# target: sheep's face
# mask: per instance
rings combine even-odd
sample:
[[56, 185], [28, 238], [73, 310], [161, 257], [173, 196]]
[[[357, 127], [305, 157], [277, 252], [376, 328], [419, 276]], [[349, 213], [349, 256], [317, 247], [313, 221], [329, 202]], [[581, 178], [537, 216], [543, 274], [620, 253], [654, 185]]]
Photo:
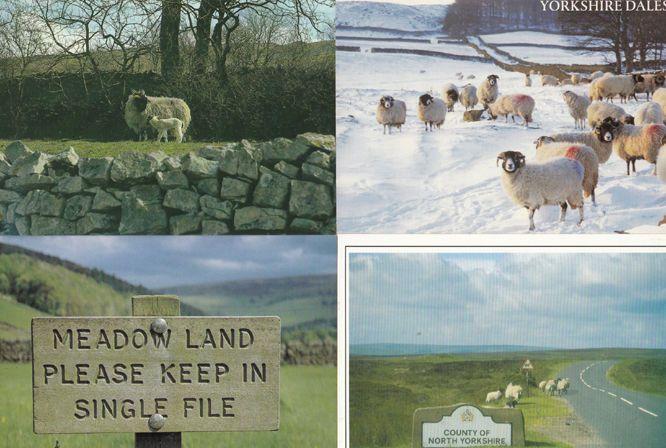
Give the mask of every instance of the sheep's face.
[[622, 120], [624, 124], [628, 124], [633, 125], [635, 124], [635, 120], [633, 116], [629, 115], [625, 115]]
[[598, 140], [602, 142], [612, 142], [617, 135], [618, 130], [621, 126], [621, 122], [611, 117], [607, 117], [599, 125], [595, 127], [594, 132]]
[[515, 172], [521, 167], [525, 165], [525, 156], [521, 152], [515, 151], [506, 151], [499, 154], [497, 158], [497, 165], [501, 159], [502, 163], [502, 167], [504, 171], [510, 174]]
[[663, 73], [659, 73], [655, 75], [654, 80], [656, 86], [663, 87], [666, 82], [666, 77]]
[[488, 80], [489, 85], [494, 86], [497, 84], [497, 79], [499, 79], [499, 76], [492, 74], [487, 77], [487, 82]]
[[643, 83], [645, 80], [643, 76], [639, 74], [633, 74], [632, 77], [634, 84]]
[[136, 111], [142, 112], [147, 108], [148, 99], [143, 90], [140, 91], [132, 91], [128, 98], [128, 102], [133, 105], [132, 106]]
[[433, 103], [434, 98], [429, 94], [424, 94], [419, 97], [419, 104], [420, 104], [424, 106], [428, 106]]
[[383, 96], [380, 100], [380, 105], [386, 109], [390, 109], [394, 104], [394, 98], [390, 96]]
[[548, 136], [541, 136], [534, 141], [534, 143], [536, 147], [536, 149], [538, 149], [544, 145], [546, 144], [555, 142], [555, 141], [552, 137]]

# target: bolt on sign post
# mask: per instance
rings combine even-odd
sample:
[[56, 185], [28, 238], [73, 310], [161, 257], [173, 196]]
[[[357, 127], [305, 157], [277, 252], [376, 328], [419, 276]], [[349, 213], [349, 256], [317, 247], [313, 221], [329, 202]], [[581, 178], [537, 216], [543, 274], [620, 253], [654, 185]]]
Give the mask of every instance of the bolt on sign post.
[[188, 431], [271, 431], [279, 429], [280, 320], [276, 317], [180, 317], [180, 300], [174, 296], [137, 296], [132, 298], [133, 317], [90, 317], [36, 318], [32, 320], [33, 380], [33, 429], [36, 434], [61, 433], [135, 433], [135, 446], [139, 448], [180, 448], [181, 433]]
[[529, 392], [529, 378], [531, 370], [533, 370], [533, 366], [528, 358], [524, 363], [522, 367], [522, 369], [525, 373], [526, 377], [526, 394], [529, 398], [530, 393]]

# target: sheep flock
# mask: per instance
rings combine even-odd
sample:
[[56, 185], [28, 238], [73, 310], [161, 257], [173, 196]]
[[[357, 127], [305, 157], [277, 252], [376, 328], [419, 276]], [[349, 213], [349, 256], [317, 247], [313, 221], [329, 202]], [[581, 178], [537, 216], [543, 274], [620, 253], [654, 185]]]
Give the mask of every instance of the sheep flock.
[[[521, 148], [488, 155], [489, 160], [496, 156], [497, 166], [501, 165], [500, 180], [506, 194], [516, 205], [527, 210], [530, 224], [529, 231], [535, 230], [534, 215], [542, 206], [555, 205], [560, 207], [560, 220], [565, 221], [568, 207], [578, 210], [578, 224], [582, 225], [584, 218], [585, 197], [596, 207], [595, 189], [600, 181], [599, 165], [607, 162], [613, 154], [626, 163], [626, 176], [636, 173], [636, 161], [643, 161], [654, 165], [653, 173], [666, 183], [666, 92], [664, 72], [619, 74], [596, 72], [589, 74], [574, 73], [563, 79], [531, 71], [525, 75], [525, 90], [520, 92], [501, 92], [499, 75], [490, 74], [476, 86], [469, 84], [458, 86], [451, 82], [444, 83], [441, 92], [442, 98], [437, 98], [436, 88], [424, 93], [419, 97], [417, 118], [425, 125], [425, 131], [446, 131], [446, 114], [453, 112], [457, 102], [465, 110], [464, 121], [486, 121], [504, 117], [506, 122], [518, 123], [529, 129], [540, 106], [529, 93], [534, 77], [540, 76], [539, 88], [562, 88], [562, 105], [571, 115], [574, 132], [545, 133], [535, 141], [537, 157], [528, 161]], [[402, 108], [393, 122], [387, 122], [385, 106], [381, 99], [377, 109], [377, 121], [384, 126], [401, 128], [406, 119], [405, 102], [389, 97]], [[631, 101], [643, 102], [633, 117], [621, 106]], [[587, 93], [575, 92], [568, 86], [586, 85]], [[482, 109], [474, 109], [478, 103]]]

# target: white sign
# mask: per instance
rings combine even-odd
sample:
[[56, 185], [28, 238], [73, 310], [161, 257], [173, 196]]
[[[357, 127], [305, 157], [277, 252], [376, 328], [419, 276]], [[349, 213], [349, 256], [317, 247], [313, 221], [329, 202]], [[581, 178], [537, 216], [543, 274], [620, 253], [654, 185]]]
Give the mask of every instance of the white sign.
[[533, 368], [533, 367], [529, 359], [528, 360], [527, 359], [523, 365], [522, 369], [525, 370], [532, 370]]
[[422, 423], [422, 446], [426, 448], [457, 447], [494, 446], [511, 446], [511, 423], [495, 423], [491, 417], [483, 415], [479, 409], [473, 406], [466, 405], [458, 408], [449, 416], [445, 416], [437, 423]]

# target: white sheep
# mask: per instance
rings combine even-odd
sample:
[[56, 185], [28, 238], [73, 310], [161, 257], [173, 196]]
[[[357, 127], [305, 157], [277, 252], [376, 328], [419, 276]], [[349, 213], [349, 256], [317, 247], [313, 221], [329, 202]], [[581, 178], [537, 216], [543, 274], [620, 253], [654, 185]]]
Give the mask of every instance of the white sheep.
[[500, 390], [496, 390], [498, 391], [489, 392], [486, 397], [486, 403], [499, 400], [502, 396], [502, 392]]
[[625, 112], [624, 109], [619, 106], [613, 104], [605, 103], [601, 101], [593, 101], [587, 109], [587, 117], [588, 125], [593, 128], [597, 126], [607, 118], [610, 117], [619, 121], [624, 122], [631, 121], [632, 117]]
[[666, 88], [663, 87], [656, 90], [653, 95], [652, 101], [660, 105], [664, 114], [665, 117], [666, 115]]
[[529, 123], [533, 121], [532, 116], [535, 105], [535, 101], [531, 96], [522, 94], [512, 94], [508, 95], [502, 95], [494, 102], [488, 105], [488, 111], [492, 119], [495, 119], [499, 116], [505, 116], [508, 123], [509, 114], [515, 123], [515, 115], [520, 116], [523, 120], [525, 126], [527, 127]]
[[654, 102], [646, 102], [639, 107], [636, 111], [634, 117], [636, 125], [640, 125], [653, 123], [657, 123], [659, 124], [664, 123], [664, 114], [660, 105]]
[[544, 86], [557, 86], [559, 85], [559, 81], [557, 77], [550, 75], [541, 75], [541, 85]]
[[124, 118], [127, 124], [134, 132], [138, 134], [140, 140], [144, 138], [147, 139], [147, 131], [150, 127], [148, 121], [151, 117], [156, 116], [164, 118], [178, 118], [183, 122], [182, 134], [185, 135], [191, 122], [191, 115], [190, 108], [184, 100], [177, 98], [147, 96], [143, 90], [138, 91], [132, 91], [125, 105], [124, 114]]
[[554, 395], [556, 391], [557, 387], [557, 385], [556, 381], [551, 379], [551, 380], [548, 381], [545, 387], [545, 391], [551, 395]]
[[621, 127], [618, 135], [613, 142], [613, 150], [617, 156], [626, 162], [627, 170], [627, 175], [630, 175], [630, 163], [634, 173], [636, 172], [635, 165], [636, 160], [642, 159], [652, 164], [656, 164], [658, 154], [660, 147], [666, 143], [666, 125], [662, 124], [649, 124], [641, 126], [636, 126], [628, 124], [622, 125], [618, 123]]
[[532, 85], [532, 81], [529, 73], [527, 74], [525, 74], [524, 85], [527, 87], [531, 87]]
[[561, 379], [557, 381], [557, 383], [556, 387], [558, 395], [560, 395], [567, 394], [570, 384], [570, 382], [568, 378], [564, 378], [566, 379]]
[[570, 79], [573, 85], [577, 85], [581, 82], [582, 78], [580, 74], [578, 73], [573, 73]]
[[451, 83], [448, 83], [443, 86], [443, 97], [447, 106], [447, 111], [452, 112], [454, 108], [455, 103], [459, 101], [459, 92], [458, 87]]
[[587, 97], [579, 95], [571, 91], [564, 91], [563, 96], [564, 100], [568, 107], [569, 111], [575, 122], [575, 128], [584, 129], [587, 116], [587, 110], [591, 103]]
[[499, 89], [498, 82], [499, 76], [492, 74], [482, 81], [478, 89], [478, 96], [485, 109], [498, 98], [499, 94]]
[[522, 207], [528, 208], [530, 225], [529, 230], [533, 231], [535, 227], [533, 218], [536, 210], [545, 205], [560, 205], [560, 221], [565, 221], [567, 203], [574, 209], [578, 208], [580, 217], [578, 224], [582, 224], [584, 217], [584, 206], [582, 190], [582, 182], [584, 174], [584, 167], [580, 162], [566, 158], [558, 158], [541, 163], [525, 164], [525, 155], [516, 151], [506, 151], [498, 154], [497, 161], [502, 161], [502, 167], [503, 171], [501, 180], [504, 189], [513, 202]]
[[602, 71], [596, 71], [591, 74], [590, 74], [589, 78], [590, 80], [594, 80], [602, 77], [605, 73]]
[[660, 73], [646, 74], [642, 74], [643, 81], [636, 83], [633, 96], [637, 101], [637, 93], [646, 93], [646, 99], [649, 101], [651, 95], [658, 89], [664, 86], [666, 79], [665, 73], [658, 72]]
[[584, 168], [584, 175], [581, 183], [585, 197], [591, 197], [592, 203], [596, 206], [596, 201], [595, 190], [598, 184], [599, 174], [599, 160], [595, 152], [591, 147], [584, 145], [566, 142], [560, 143], [549, 143], [541, 145], [537, 150], [536, 157], [538, 161], [545, 161], [560, 157], [565, 157], [571, 159], [576, 160], [582, 164]]
[[634, 94], [636, 84], [644, 80], [642, 76], [634, 74], [635, 75], [617, 75], [605, 76], [595, 81], [596, 88], [599, 96], [605, 99], [611, 100], [616, 96], [620, 96], [621, 103], [625, 101]]
[[476, 87], [470, 84], [464, 86], [460, 91], [460, 102], [465, 108], [465, 110], [472, 109], [478, 104], [478, 100], [477, 91]]
[[506, 388], [505, 393], [505, 398], [506, 396], [508, 406], [513, 408], [521, 397], [523, 392], [522, 386], [518, 385], [514, 385], [511, 383], [509, 383]]
[[538, 388], [542, 391], [544, 391], [546, 386], [547, 382], [548, 381], [544, 380], [539, 383]]
[[381, 97], [376, 109], [376, 119], [379, 124], [383, 126], [383, 133], [386, 134], [387, 127], [390, 135], [392, 127], [397, 127], [401, 132], [401, 126], [406, 122], [406, 103], [403, 101], [395, 99], [391, 96], [386, 95]]
[[425, 123], [425, 127], [426, 131], [433, 131], [433, 125], [439, 129], [445, 120], [446, 114], [446, 105], [442, 99], [436, 98], [429, 94], [424, 94], [419, 97], [418, 104], [418, 118]]
[[181, 143], [183, 139], [183, 121], [177, 118], [167, 118], [161, 119], [156, 116], [152, 116], [149, 120], [149, 124], [158, 132], [157, 138], [157, 142], [161, 142], [163, 138], [165, 142], [168, 142], [168, 135], [170, 130], [174, 134], [176, 142]]

